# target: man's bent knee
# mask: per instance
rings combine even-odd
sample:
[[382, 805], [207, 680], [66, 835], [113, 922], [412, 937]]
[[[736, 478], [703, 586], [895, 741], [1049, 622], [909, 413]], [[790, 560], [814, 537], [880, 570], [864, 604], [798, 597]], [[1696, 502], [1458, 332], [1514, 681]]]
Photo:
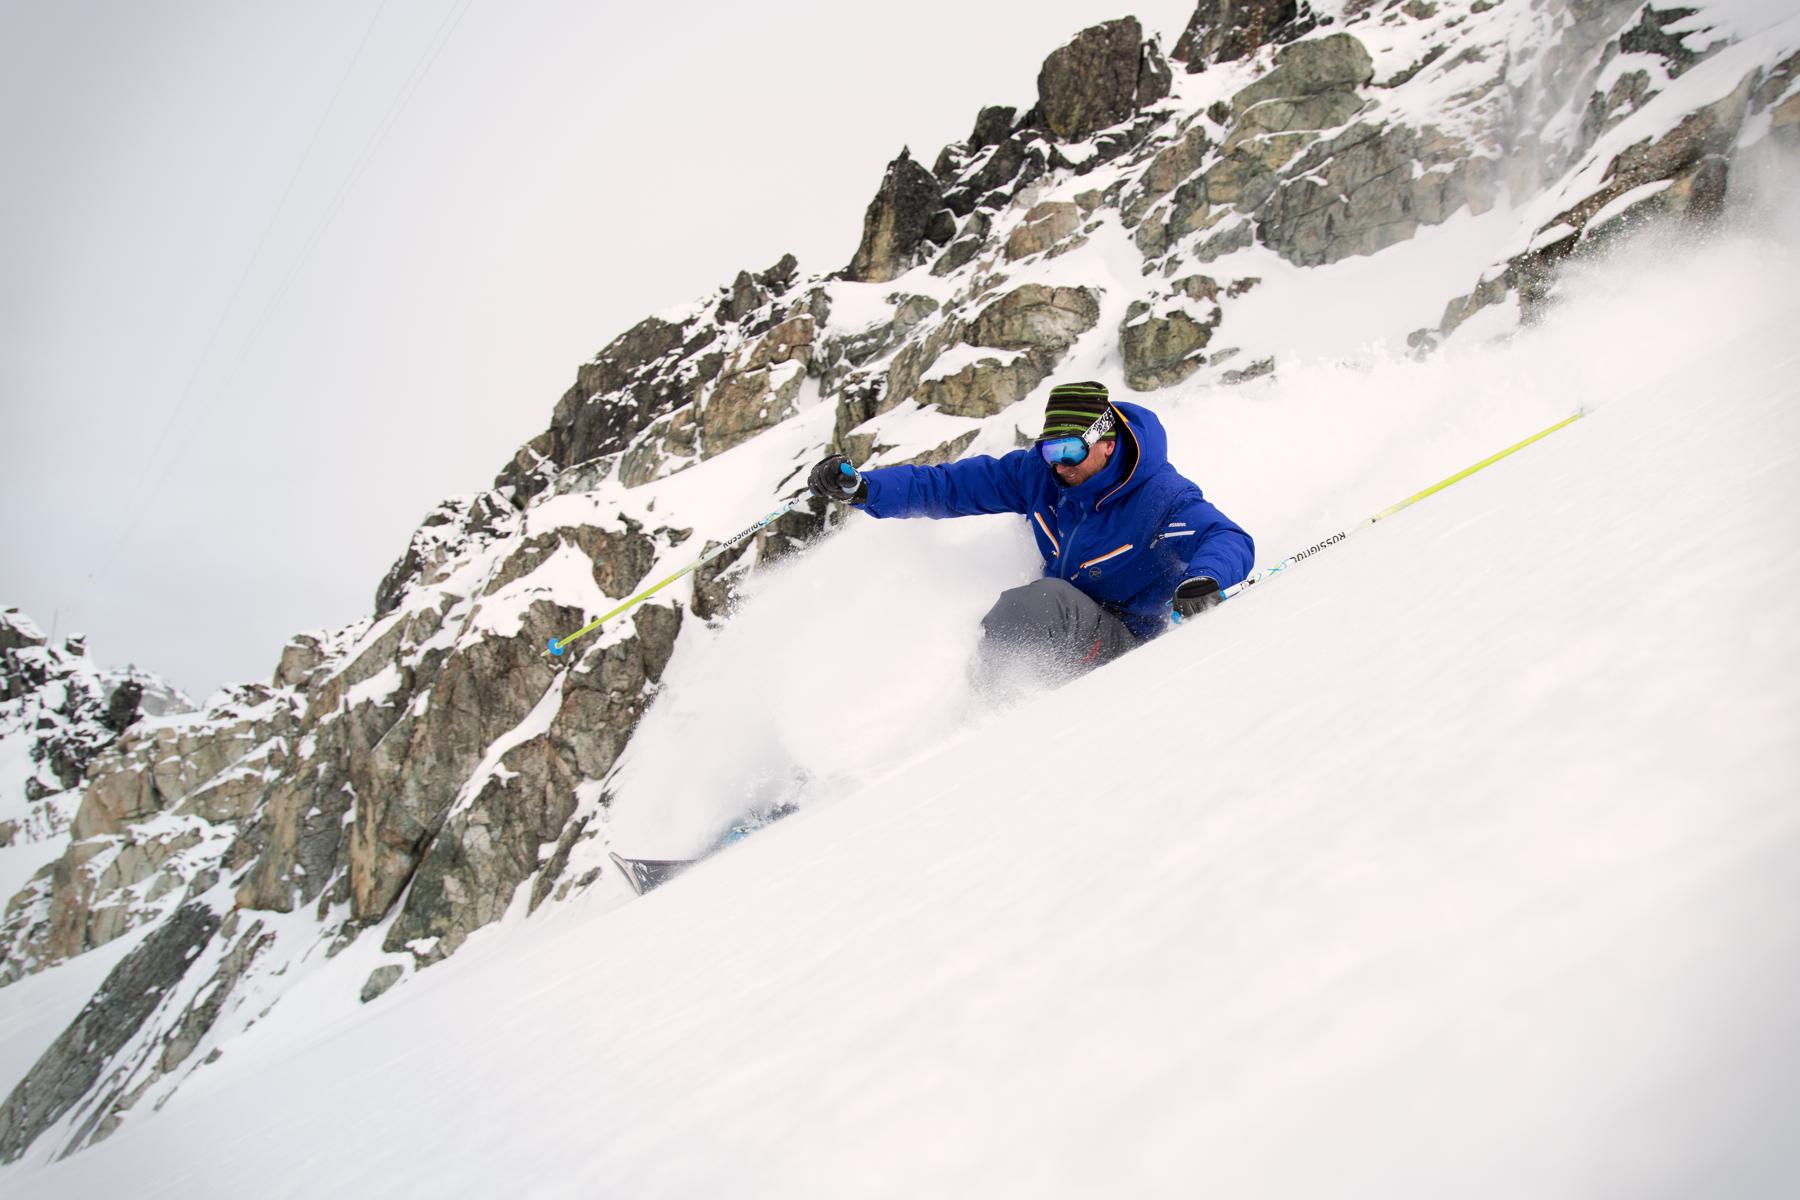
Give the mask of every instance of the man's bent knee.
[[1080, 604], [1088, 599], [1076, 588], [1062, 579], [1044, 578], [1003, 592], [981, 621], [985, 636], [1003, 641], [1028, 643], [1054, 640], [1069, 629]]

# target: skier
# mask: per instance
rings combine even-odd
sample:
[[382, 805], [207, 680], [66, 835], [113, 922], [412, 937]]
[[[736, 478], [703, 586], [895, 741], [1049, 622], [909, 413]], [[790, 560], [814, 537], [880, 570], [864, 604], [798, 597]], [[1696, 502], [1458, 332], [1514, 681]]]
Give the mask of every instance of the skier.
[[1245, 579], [1255, 559], [1252, 539], [1167, 462], [1167, 435], [1154, 413], [1139, 405], [1111, 401], [1103, 383], [1086, 381], [1055, 386], [1049, 395], [1043, 431], [1033, 446], [996, 458], [982, 455], [939, 466], [894, 466], [858, 472], [840, 455], [830, 455], [815, 466], [807, 481], [812, 492], [831, 501], [855, 505], [876, 518], [917, 517], [940, 518], [1004, 512], [1025, 515], [1044, 560], [1043, 578], [1004, 592], [983, 619], [982, 660], [989, 664], [1023, 655], [1065, 677], [1105, 663], [1167, 629], [1171, 608], [1179, 620], [1199, 615], [1220, 602], [1221, 591]]

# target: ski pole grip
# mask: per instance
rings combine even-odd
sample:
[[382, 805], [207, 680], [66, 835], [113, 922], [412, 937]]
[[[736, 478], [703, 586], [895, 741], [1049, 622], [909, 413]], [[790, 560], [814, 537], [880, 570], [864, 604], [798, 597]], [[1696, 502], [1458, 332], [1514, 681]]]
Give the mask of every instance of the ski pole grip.
[[848, 483], [853, 483], [859, 478], [858, 471], [846, 461], [839, 464], [839, 475]]

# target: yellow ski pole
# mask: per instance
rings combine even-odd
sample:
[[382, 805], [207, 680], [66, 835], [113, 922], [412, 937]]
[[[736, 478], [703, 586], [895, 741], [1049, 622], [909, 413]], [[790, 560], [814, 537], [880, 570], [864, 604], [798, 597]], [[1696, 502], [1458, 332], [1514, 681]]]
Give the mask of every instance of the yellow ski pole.
[[1224, 591], [1221, 598], [1228, 599], [1247, 589], [1276, 575], [1394, 514], [1458, 482], [1569, 425], [1587, 414], [1589, 410], [1585, 407], [1565, 419], [1443, 480], [1311, 545], [1271, 566], [1253, 574], [1238, 584]]
[[755, 523], [734, 535], [697, 560], [652, 586], [638, 593], [578, 630], [562, 638], [551, 638], [544, 653], [548, 656], [561, 657], [569, 644], [600, 627], [603, 623], [625, 612], [647, 598], [740, 544], [795, 508], [798, 503], [797, 499], [788, 501]]

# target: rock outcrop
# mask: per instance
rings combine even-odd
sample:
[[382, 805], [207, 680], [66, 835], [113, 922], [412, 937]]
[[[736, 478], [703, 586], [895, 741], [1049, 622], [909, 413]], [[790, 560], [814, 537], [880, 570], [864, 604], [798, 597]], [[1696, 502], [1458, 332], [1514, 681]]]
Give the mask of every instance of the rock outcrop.
[[1207, 65], [1241, 60], [1272, 41], [1286, 41], [1302, 35], [1315, 25], [1313, 18], [1301, 19], [1301, 6], [1294, 0], [1201, 0], [1169, 56], [1191, 73], [1203, 71]]
[[[1227, 133], [1215, 152], [1204, 129], [1191, 126], [1184, 138], [1156, 156], [1128, 203], [1127, 215], [1140, 215], [1135, 241], [1149, 260], [1160, 260], [1187, 241], [1190, 261], [1206, 263], [1258, 240], [1298, 265], [1322, 265], [1356, 255], [1367, 255], [1411, 237], [1421, 224], [1437, 224], [1465, 207], [1481, 213], [1492, 205], [1497, 188], [1492, 160], [1433, 129], [1355, 120], [1370, 106], [1363, 93], [1373, 79], [1373, 63], [1363, 44], [1351, 34], [1334, 34], [1293, 43], [1275, 52], [1273, 70], [1230, 97]], [[1187, 182], [1172, 184], [1181, 170], [1189, 171]]]
[[1733, 154], [1749, 117], [1769, 112], [1771, 141], [1779, 141], [1782, 97], [1790, 112], [1789, 123], [1800, 121], [1800, 53], [1785, 59], [1767, 74], [1754, 70], [1726, 95], [1689, 113], [1660, 136], [1631, 144], [1610, 159], [1597, 188], [1538, 228], [1531, 245], [1484, 278], [1471, 292], [1448, 301], [1437, 329], [1419, 331], [1412, 336], [1415, 346], [1430, 347], [1482, 310], [1515, 297], [1525, 321], [1537, 320], [1553, 297], [1559, 265], [1566, 260], [1603, 251], [1618, 238], [1655, 221], [1673, 219], [1706, 225], [1720, 214], [1730, 187]]
[[1006, 293], [982, 309], [969, 327], [964, 339], [969, 345], [1014, 350], [1064, 350], [1099, 321], [1099, 294], [1093, 289], [1077, 287], [1050, 287], [1029, 283]]
[[1076, 142], [1124, 121], [1170, 94], [1170, 72], [1158, 48], [1144, 41], [1141, 27], [1135, 18], [1127, 17], [1082, 31], [1073, 41], [1053, 52], [1043, 64], [1038, 77], [1039, 108], [1046, 129], [1057, 139]]
[[[191, 963], [216, 934], [222, 920], [205, 905], [185, 905], [112, 970], [93, 997], [0, 1106], [0, 1162], [14, 1162], [39, 1135], [105, 1083], [103, 1078], [115, 1055], [124, 1049], [188, 972]], [[100, 1106], [89, 1120], [90, 1128], [109, 1106]]]
[[1010, 234], [1003, 250], [1007, 260], [1016, 261], [1047, 252], [1061, 245], [1081, 227], [1081, 215], [1077, 204], [1065, 201], [1048, 201], [1035, 206], [1026, 213], [1023, 221]]
[[1191, 377], [1205, 362], [1199, 352], [1207, 346], [1218, 319], [1216, 308], [1211, 323], [1202, 323], [1178, 308], [1161, 315], [1153, 315], [1149, 305], [1142, 305], [1142, 311], [1135, 311], [1121, 327], [1119, 336], [1127, 386], [1138, 391], [1147, 391], [1170, 386]]
[[939, 181], [905, 150], [889, 164], [878, 192], [865, 213], [863, 237], [846, 271], [847, 277], [858, 282], [886, 282], [910, 269], [943, 204]]
[[287, 754], [284, 735], [293, 729], [293, 709], [266, 690], [251, 687], [227, 690], [201, 715], [207, 731], [197, 737], [180, 723], [158, 722], [133, 731], [98, 755], [65, 830], [67, 848], [7, 902], [0, 946], [0, 983], [60, 962], [152, 922], [215, 879], [219, 852], [241, 823], [252, 817], [264, 795], [265, 773], [279, 769]]
[[[1233, 96], [1231, 102], [1233, 113], [1240, 117], [1254, 106], [1268, 100], [1284, 99], [1292, 103], [1322, 96], [1351, 95], [1370, 83], [1373, 77], [1373, 64], [1368, 51], [1355, 36], [1343, 32], [1310, 39], [1284, 47], [1274, 55], [1274, 69]], [[1327, 125], [1314, 124], [1302, 127], [1323, 128]]]

